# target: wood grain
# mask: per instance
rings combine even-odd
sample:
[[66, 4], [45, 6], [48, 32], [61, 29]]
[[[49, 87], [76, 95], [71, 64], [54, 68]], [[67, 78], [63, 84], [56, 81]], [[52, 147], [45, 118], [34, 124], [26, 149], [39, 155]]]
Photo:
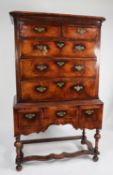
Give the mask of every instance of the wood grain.
[[[12, 11], [10, 14], [14, 22], [16, 63], [16, 87], [17, 91], [16, 98], [13, 109], [14, 111], [14, 135], [16, 139], [15, 145], [16, 149], [16, 168], [19, 172], [22, 168], [22, 163], [27, 161], [40, 160], [46, 160], [67, 158], [90, 154], [93, 158], [94, 162], [98, 160], [99, 148], [98, 144], [100, 137], [99, 129], [102, 127], [102, 122], [103, 102], [100, 101], [98, 96], [99, 78], [99, 54], [101, 34], [101, 24], [106, 19], [102, 17], [61, 14], [27, 12]], [[35, 133], [43, 132], [52, 125], [65, 125], [70, 124], [76, 129], [82, 129], [82, 136], [77, 136], [76, 139], [80, 139], [82, 144], [86, 144], [87, 149], [71, 153], [65, 152], [58, 154], [53, 153], [44, 156], [34, 155], [24, 157], [24, 154], [22, 149], [24, 144], [27, 144], [51, 141], [75, 140], [75, 137], [45, 139], [35, 140], [21, 140], [20, 136]], [[96, 129], [96, 134], [94, 135], [95, 143], [94, 149], [92, 145], [87, 139], [85, 129]]]

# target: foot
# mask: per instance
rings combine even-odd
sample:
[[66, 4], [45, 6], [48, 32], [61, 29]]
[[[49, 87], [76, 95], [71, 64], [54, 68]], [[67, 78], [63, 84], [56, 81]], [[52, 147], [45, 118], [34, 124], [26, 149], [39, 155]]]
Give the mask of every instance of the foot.
[[22, 165], [17, 165], [16, 168], [17, 171], [21, 171], [22, 169]]
[[96, 155], [93, 156], [93, 161], [96, 162], [99, 160], [98, 156]]

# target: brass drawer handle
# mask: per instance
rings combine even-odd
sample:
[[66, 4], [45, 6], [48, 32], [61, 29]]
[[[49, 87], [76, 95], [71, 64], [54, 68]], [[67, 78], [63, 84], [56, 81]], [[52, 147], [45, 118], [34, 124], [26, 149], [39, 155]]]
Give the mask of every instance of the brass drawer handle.
[[44, 64], [39, 64], [41, 65], [37, 65], [36, 68], [38, 71], [42, 72], [47, 70], [48, 69], [48, 65]]
[[84, 87], [85, 86], [81, 85], [77, 84], [79, 85], [75, 85], [71, 88], [78, 93], [82, 91], [84, 88]]
[[57, 117], [63, 117], [67, 115], [67, 112], [65, 111], [57, 111], [56, 113]]
[[27, 119], [31, 120], [36, 118], [36, 114], [34, 113], [27, 113], [29, 114], [25, 114], [24, 117]]
[[33, 29], [35, 32], [42, 33], [46, 31], [46, 28], [44, 27], [34, 27], [34, 29]]
[[76, 51], [84, 51], [85, 50], [85, 46], [81, 44], [77, 44], [79, 45], [75, 45], [74, 48]]
[[84, 65], [80, 64], [76, 64], [75, 66], [74, 64], [73, 70], [76, 71], [80, 72], [81, 71], [84, 69]]
[[56, 83], [59, 88], [63, 88], [65, 84], [65, 82], [61, 81], [60, 81]]
[[42, 44], [36, 44], [35, 46], [35, 50], [36, 49], [40, 51], [45, 54], [47, 53], [49, 48], [48, 45]]
[[65, 64], [65, 62], [63, 61], [57, 61], [56, 63], [59, 67], [63, 67]]
[[93, 114], [94, 112], [94, 110], [88, 109], [90, 110], [86, 110], [84, 113], [89, 116]]
[[64, 47], [65, 45], [65, 43], [63, 42], [57, 42], [56, 44], [59, 49], [60, 47], [60, 49]]
[[46, 91], [47, 89], [47, 87], [43, 86], [38, 86], [37, 88], [36, 86], [36, 91], [42, 93]]
[[77, 28], [76, 32], [81, 35], [85, 34], [87, 31], [86, 29], [81, 28]]

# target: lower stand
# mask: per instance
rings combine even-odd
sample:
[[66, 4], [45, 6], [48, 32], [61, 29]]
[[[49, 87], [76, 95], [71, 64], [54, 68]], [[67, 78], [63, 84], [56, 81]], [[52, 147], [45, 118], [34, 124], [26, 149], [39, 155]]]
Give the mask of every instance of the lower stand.
[[[98, 160], [98, 153], [99, 155], [98, 148], [98, 144], [100, 137], [99, 131], [97, 128], [96, 133], [94, 137], [95, 139], [95, 145], [94, 149], [90, 141], [88, 141], [85, 134], [85, 130], [83, 130], [82, 136], [68, 137], [53, 138], [45, 139], [26, 140], [20, 140], [20, 136], [16, 136], [16, 140], [15, 144], [17, 157], [16, 155], [16, 165], [17, 163], [16, 170], [21, 172], [22, 166], [21, 164], [27, 161], [35, 161], [33, 160], [41, 161], [45, 161], [53, 159], [57, 159], [70, 158], [79, 156], [84, 155], [93, 155], [93, 160], [96, 161]], [[75, 152], [70, 153], [64, 152], [60, 154], [53, 154], [53, 153], [48, 155], [42, 156], [37, 155], [33, 156], [30, 156], [24, 157], [22, 150], [24, 144], [39, 143], [47, 142], [60, 141], [65, 141], [68, 140], [81, 140], [81, 144], [85, 144], [87, 147], [87, 149], [85, 149]]]

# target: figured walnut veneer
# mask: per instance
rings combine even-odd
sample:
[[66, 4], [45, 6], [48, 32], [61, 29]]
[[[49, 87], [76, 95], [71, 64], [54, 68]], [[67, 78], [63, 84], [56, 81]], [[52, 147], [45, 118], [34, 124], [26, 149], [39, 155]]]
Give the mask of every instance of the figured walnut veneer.
[[[97, 17], [73, 15], [54, 14], [44, 13], [20, 12], [15, 12], [10, 13], [14, 22], [15, 36], [16, 64], [16, 80], [17, 94], [14, 103], [14, 134], [16, 138], [15, 146], [16, 146], [17, 157], [16, 158], [17, 170], [22, 170], [22, 162], [33, 160], [41, 160], [60, 159], [66, 157], [76, 157], [85, 154], [89, 154], [93, 155], [93, 160], [98, 161], [98, 143], [100, 136], [99, 131], [102, 126], [102, 120], [103, 104], [98, 97], [99, 75], [99, 56], [101, 29], [101, 24], [105, 19], [102, 17]], [[88, 149], [82, 150], [77, 152], [71, 153], [52, 154], [44, 156], [30, 156], [24, 157], [22, 150], [24, 144], [54, 141], [71, 140], [80, 139], [82, 144], [86, 144]], [[71, 124], [76, 129], [83, 129], [82, 136], [73, 137], [33, 140], [21, 140], [20, 135], [28, 135], [35, 132], [45, 131], [50, 126], [54, 124], [57, 125]], [[87, 139], [85, 133], [85, 129], [96, 129], [95, 140], [95, 148]]]

